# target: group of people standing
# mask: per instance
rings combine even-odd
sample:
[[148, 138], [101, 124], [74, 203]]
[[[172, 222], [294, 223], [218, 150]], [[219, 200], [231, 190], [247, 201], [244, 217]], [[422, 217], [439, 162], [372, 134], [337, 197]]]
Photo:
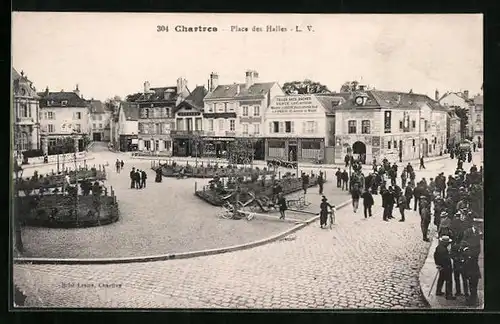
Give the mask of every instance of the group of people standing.
[[146, 187], [147, 173], [143, 170], [137, 169], [136, 170], [134, 166], [130, 172], [130, 182], [131, 180], [130, 188], [133, 189], [141, 189]]
[[123, 171], [124, 165], [124, 164], [123, 160], [121, 160], [117, 159], [115, 163], [116, 172], [119, 173], [120, 173], [122, 169]]

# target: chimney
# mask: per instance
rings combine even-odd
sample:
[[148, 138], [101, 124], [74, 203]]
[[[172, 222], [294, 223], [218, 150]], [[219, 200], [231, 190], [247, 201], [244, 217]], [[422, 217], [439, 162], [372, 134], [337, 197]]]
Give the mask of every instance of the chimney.
[[76, 87], [74, 91], [73, 92], [79, 97], [80, 97], [80, 93], [79, 88], [77, 83], [76, 86]]
[[215, 90], [218, 86], [218, 74], [213, 72], [210, 75], [210, 87], [209, 91], [211, 92]]
[[144, 84], [144, 93], [149, 93], [150, 89], [150, 85], [149, 81], [145, 81]]
[[187, 80], [182, 77], [177, 79], [177, 94], [180, 94], [186, 92]]
[[398, 94], [397, 99], [397, 103], [400, 104], [401, 100], [401, 96], [402, 95]]
[[236, 84], [236, 94], [239, 94], [241, 89], [240, 88], [240, 84]]
[[439, 101], [439, 92], [436, 88], [435, 93], [435, 101]]
[[249, 89], [254, 83], [254, 71], [249, 70], [247, 71], [246, 72], [246, 88]]
[[49, 95], [49, 90], [48, 85], [45, 90], [45, 94], [46, 96]]
[[469, 91], [468, 90], [464, 90], [463, 93], [465, 99], [468, 100], [469, 98]]

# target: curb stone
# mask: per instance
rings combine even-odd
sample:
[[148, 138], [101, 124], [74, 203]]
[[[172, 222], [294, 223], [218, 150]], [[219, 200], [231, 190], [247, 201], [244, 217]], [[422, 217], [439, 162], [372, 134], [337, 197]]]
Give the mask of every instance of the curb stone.
[[[103, 264], [115, 264], [138, 263], [179, 259], [184, 259], [225, 253], [248, 249], [270, 243], [286, 237], [291, 234], [303, 228], [319, 219], [319, 215], [311, 218], [279, 234], [257, 241], [228, 247], [173, 254], [140, 257], [120, 258], [81, 259], [69, 259], [47, 258], [28, 258], [18, 257], [13, 259], [15, 264], [55, 264], [78, 265]], [[351, 204], [351, 199], [350, 199], [336, 206], [337, 210]]]

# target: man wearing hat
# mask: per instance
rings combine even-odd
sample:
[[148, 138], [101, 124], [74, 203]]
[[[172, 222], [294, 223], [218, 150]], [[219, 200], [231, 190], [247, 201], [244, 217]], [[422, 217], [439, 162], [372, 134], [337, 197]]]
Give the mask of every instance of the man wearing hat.
[[327, 225], [328, 214], [329, 208], [332, 209], [335, 207], [331, 205], [327, 202], [327, 198], [324, 196], [322, 196], [322, 198], [320, 206], [320, 227], [322, 228]]
[[428, 229], [431, 219], [430, 203], [429, 202], [427, 197], [425, 196], [421, 196], [420, 199], [419, 209], [419, 213], [421, 218], [421, 229], [423, 237], [424, 242], [428, 242], [430, 241], [428, 237]]
[[[439, 239], [439, 243], [434, 252], [434, 257], [435, 263], [439, 271], [439, 276], [437, 281], [436, 292], [436, 296], [446, 295], [446, 299], [450, 300], [457, 299], [452, 294], [452, 265], [451, 260], [448, 249], [448, 246], [452, 241], [449, 236], [444, 235]], [[445, 293], [442, 292], [443, 283], [445, 286]]]
[[472, 306], [477, 304], [478, 298], [477, 290], [479, 281], [480, 277], [481, 279], [481, 274], [477, 259], [474, 252], [465, 244], [465, 246], [462, 251], [463, 251], [464, 262], [463, 267], [463, 273], [468, 283], [469, 292], [469, 296], [466, 300], [467, 304]]
[[438, 195], [435, 199], [434, 204], [434, 225], [435, 225], [437, 229], [439, 229], [440, 219], [441, 215], [444, 210], [444, 203], [443, 199], [439, 196]]

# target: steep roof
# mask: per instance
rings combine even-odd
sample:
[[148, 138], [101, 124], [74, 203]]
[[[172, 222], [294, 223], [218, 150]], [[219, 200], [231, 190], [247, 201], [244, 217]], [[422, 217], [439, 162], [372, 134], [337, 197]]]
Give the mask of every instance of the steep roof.
[[150, 92], [148, 93], [143, 93], [135, 100], [138, 101], [176, 101], [178, 96], [177, 91], [177, 87], [175, 86], [167, 86], [169, 87], [164, 87], [150, 88]]
[[[423, 94], [410, 93], [391, 91], [370, 90], [363, 92], [357, 92], [338, 108], [347, 109], [380, 108], [394, 108], [419, 109], [424, 102], [434, 110], [447, 110], [447, 109], [428, 96]], [[367, 98], [365, 105], [359, 106], [355, 104], [355, 99], [358, 94], [366, 94]]]
[[197, 86], [186, 98], [186, 99], [178, 104], [174, 109], [173, 113], [175, 114], [182, 106], [187, 104], [188, 105], [202, 112], [204, 107], [204, 99], [208, 92], [206, 88], [203, 86]]
[[350, 93], [331, 93], [325, 94], [321, 93], [323, 94], [314, 94], [314, 97], [322, 104], [325, 109], [327, 114], [331, 115], [335, 113], [335, 108], [341, 104], [349, 99], [350, 95]]
[[137, 121], [139, 118], [139, 110], [138, 105], [133, 103], [127, 102], [121, 102], [120, 110], [121, 109], [122, 109], [124, 113], [126, 119], [130, 121]]
[[[212, 92], [207, 94], [205, 98], [207, 100], [221, 99], [228, 98], [236, 99], [251, 98], [264, 98], [276, 82], [267, 82], [265, 83], [255, 83], [247, 89], [246, 84], [242, 83], [238, 84], [236, 83], [228, 85], [220, 85]], [[240, 91], [238, 94], [237, 92], [238, 85], [240, 87]]]
[[[73, 92], [66, 92], [60, 91], [62, 92], [41, 92], [37, 94], [41, 97], [40, 103], [40, 107], [48, 107], [46, 106], [55, 107], [63, 107], [62, 102], [63, 101], [67, 101], [67, 103], [64, 107], [88, 107], [88, 103], [83, 99]], [[48, 103], [49, 101], [50, 105]]]
[[87, 102], [90, 106], [90, 112], [96, 114], [104, 113], [106, 112], [102, 103], [100, 100], [87, 100]]

